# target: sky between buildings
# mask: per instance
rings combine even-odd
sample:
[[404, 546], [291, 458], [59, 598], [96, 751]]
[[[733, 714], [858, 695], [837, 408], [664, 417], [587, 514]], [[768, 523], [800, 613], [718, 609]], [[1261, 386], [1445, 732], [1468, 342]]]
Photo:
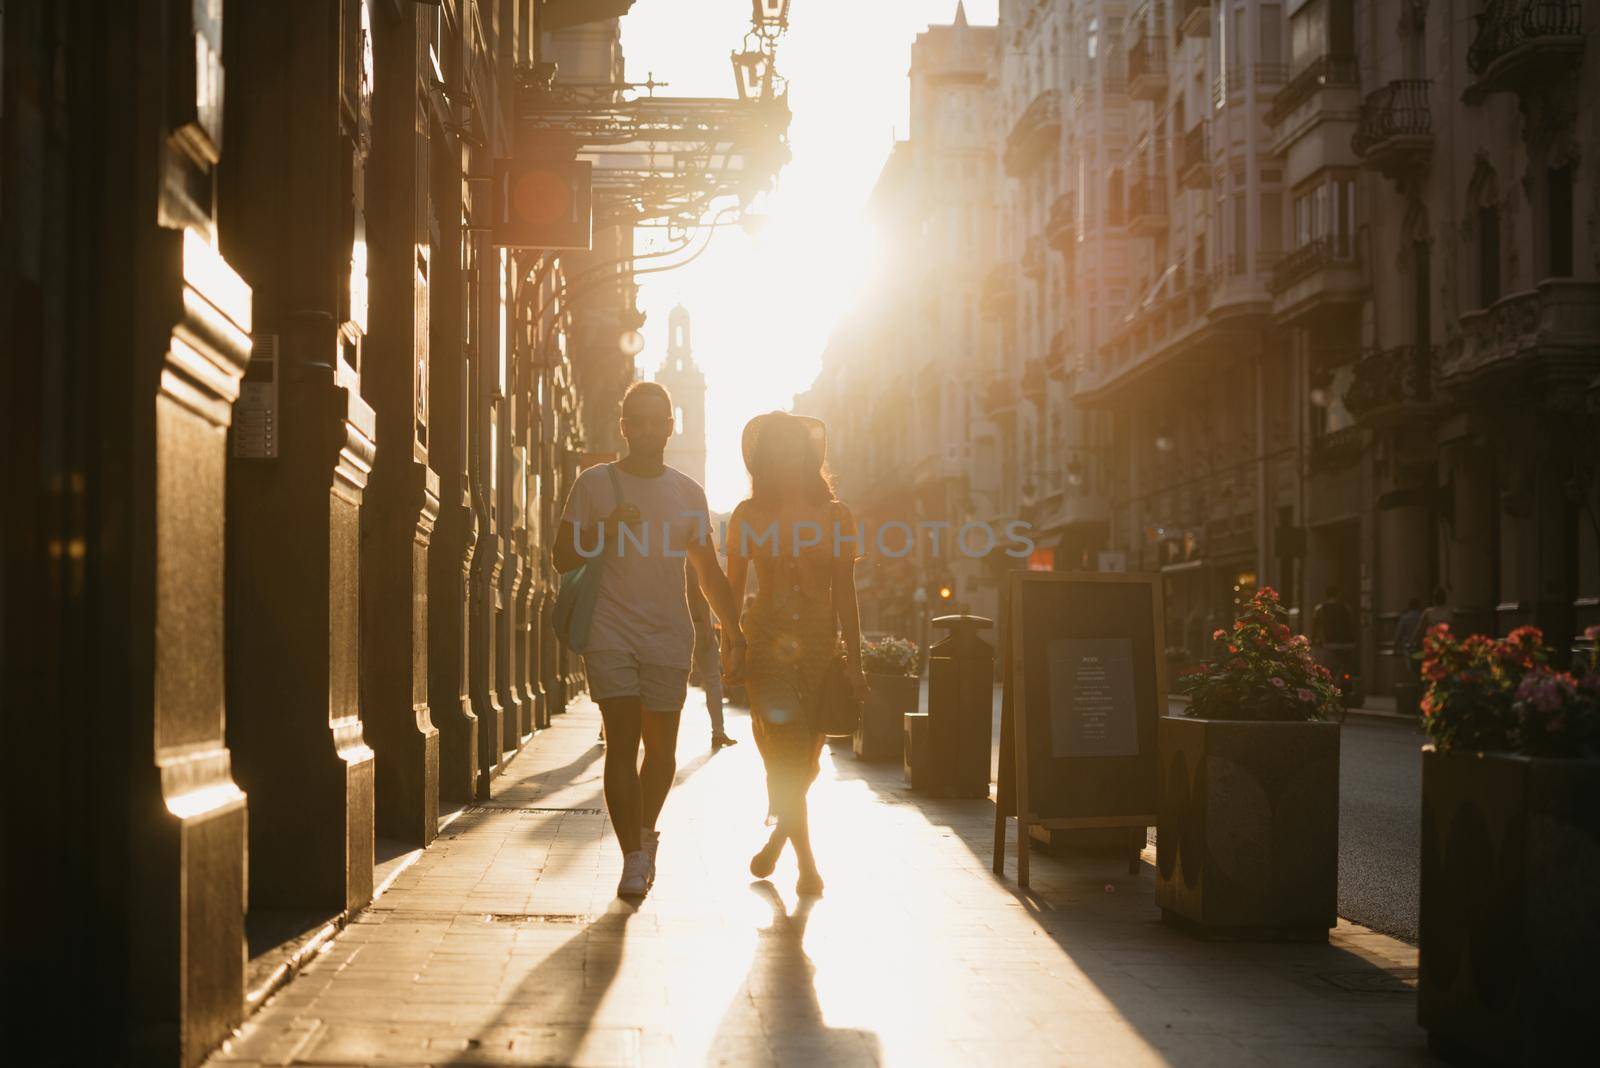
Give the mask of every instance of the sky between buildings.
[[[755, 238], [734, 227], [719, 231], [705, 255], [681, 270], [641, 278], [640, 308], [647, 313], [646, 348], [637, 361], [642, 376], [651, 377], [665, 355], [668, 311], [679, 302], [691, 312], [695, 360], [707, 375], [707, 494], [712, 509], [726, 512], [747, 494], [748, 482], [739, 452], [739, 435], [747, 419], [761, 411], [790, 408], [793, 396], [812, 384], [829, 332], [853, 303], [874, 251], [864, 215], [865, 201], [895, 138], [908, 135], [908, 71], [912, 39], [929, 25], [951, 23], [957, 0], [792, 0], [789, 31], [779, 45], [777, 69], [789, 82], [791, 160], [767, 204], [768, 227]], [[621, 24], [629, 81], [644, 81], [649, 74], [669, 85], [659, 93], [676, 96], [734, 96], [729, 53], [740, 48], [752, 13], [749, 0], [638, 0]], [[998, 0], [966, 0], [967, 17], [973, 24], [994, 24]]]

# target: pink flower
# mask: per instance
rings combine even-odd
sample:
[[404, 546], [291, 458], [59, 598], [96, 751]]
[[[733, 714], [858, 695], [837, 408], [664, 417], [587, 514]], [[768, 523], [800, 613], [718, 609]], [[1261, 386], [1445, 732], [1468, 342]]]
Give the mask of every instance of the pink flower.
[[1315, 699], [1314, 695], [1309, 689], [1301, 688], [1296, 691], [1297, 699], [1303, 703], [1313, 703]]
[[1270, 680], [1271, 684], [1280, 689], [1286, 688], [1287, 684], [1281, 677], [1272, 677]]
[[1600, 623], [1586, 628], [1584, 632], [1584, 637], [1591, 641], [1600, 642]]
[[1223, 629], [1219, 628], [1212, 633], [1212, 639], [1220, 641], [1226, 637], [1226, 633]]

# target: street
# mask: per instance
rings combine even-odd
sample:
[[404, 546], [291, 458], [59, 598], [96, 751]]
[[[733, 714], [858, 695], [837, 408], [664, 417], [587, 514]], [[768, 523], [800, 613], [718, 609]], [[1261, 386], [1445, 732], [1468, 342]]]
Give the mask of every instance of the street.
[[660, 877], [642, 903], [614, 896], [621, 861], [601, 800], [603, 751], [594, 744], [597, 708], [580, 698], [493, 782], [493, 796], [467, 808], [428, 850], [417, 851], [377, 901], [359, 914], [213, 1056], [212, 1068], [342, 1064], [783, 1065], [1134, 1065], [1430, 1064], [1411, 993], [1417, 951], [1394, 939], [1342, 920], [1324, 944], [1217, 943], [1189, 937], [1155, 920], [1153, 850], [1135, 876], [1097, 856], [1038, 856], [1028, 892], [990, 872], [991, 808], [984, 800], [935, 800], [910, 793], [897, 766], [828, 751], [812, 796], [813, 829], [828, 884], [822, 898], [795, 898], [795, 867], [786, 856], [771, 881], [751, 882], [744, 861], [761, 837], [766, 795], [746, 711], [730, 709], [727, 727], [743, 744], [711, 753], [705, 711], [694, 690], [680, 731], [677, 784], [663, 812]]
[[1414, 944], [1417, 939], [1417, 920], [1420, 837], [1420, 747], [1424, 739], [1419, 730], [1403, 725], [1376, 722], [1350, 717], [1342, 732], [1340, 851], [1338, 910], [1341, 916]]

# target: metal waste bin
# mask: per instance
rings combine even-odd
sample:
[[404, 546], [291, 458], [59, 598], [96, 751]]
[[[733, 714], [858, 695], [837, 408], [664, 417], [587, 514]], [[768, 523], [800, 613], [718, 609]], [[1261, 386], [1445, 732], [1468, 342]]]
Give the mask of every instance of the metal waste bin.
[[928, 758], [932, 764], [926, 779], [928, 792], [937, 796], [979, 798], [988, 797], [991, 768], [994, 647], [979, 637], [977, 631], [992, 627], [992, 620], [974, 615], [959, 614], [936, 617], [931, 623], [950, 633], [932, 646], [929, 653]]

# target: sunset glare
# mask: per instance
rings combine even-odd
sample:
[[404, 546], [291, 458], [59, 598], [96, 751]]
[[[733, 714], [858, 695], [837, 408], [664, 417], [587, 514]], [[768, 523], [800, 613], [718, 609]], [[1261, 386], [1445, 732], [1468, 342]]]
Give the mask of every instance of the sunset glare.
[[[747, 490], [737, 439], [746, 420], [761, 411], [790, 408], [794, 395], [812, 384], [828, 334], [861, 296], [874, 251], [865, 202], [896, 137], [907, 137], [909, 56], [912, 40], [930, 24], [952, 21], [956, 0], [803, 0], [792, 8], [790, 27], [779, 47], [777, 69], [790, 83], [792, 161], [781, 172], [776, 190], [757, 208], [769, 221], [757, 237], [731, 226], [718, 232], [704, 255], [684, 269], [642, 279], [639, 306], [648, 315], [645, 349], [637, 361], [641, 376], [651, 376], [664, 355], [667, 312], [681, 302], [692, 315], [695, 360], [707, 376], [707, 495], [713, 510], [730, 510]], [[621, 23], [630, 81], [642, 81], [652, 74], [674, 96], [729, 96], [735, 89], [727, 56], [748, 29], [749, 7], [740, 0], [700, 0], [701, 16], [685, 20], [682, 6], [666, 0], [641, 0]], [[996, 0], [971, 0], [965, 7], [970, 22], [993, 24]], [[661, 232], [646, 229], [636, 241], [642, 253]]]

